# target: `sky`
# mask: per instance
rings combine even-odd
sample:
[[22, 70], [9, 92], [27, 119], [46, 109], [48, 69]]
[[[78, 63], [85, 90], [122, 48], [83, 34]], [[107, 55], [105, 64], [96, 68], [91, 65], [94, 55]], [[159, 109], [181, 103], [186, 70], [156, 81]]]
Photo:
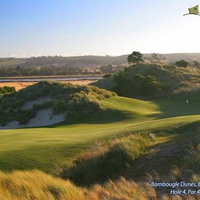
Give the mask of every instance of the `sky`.
[[0, 57], [17, 57], [48, 56], [104, 55], [109, 55], [114, 56], [128, 54], [138, 50], [142, 53], [200, 53], [199, 39], [200, 31], [200, 16], [191, 15], [183, 16], [183, 14], [188, 13], [188, 8], [200, 4], [200, 0], [110, 0], [0, 0]]

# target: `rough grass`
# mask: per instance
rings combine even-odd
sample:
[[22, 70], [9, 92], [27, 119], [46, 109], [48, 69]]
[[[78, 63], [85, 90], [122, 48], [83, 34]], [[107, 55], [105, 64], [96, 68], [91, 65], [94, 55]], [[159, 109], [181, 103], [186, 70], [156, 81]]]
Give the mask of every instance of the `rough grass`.
[[[42, 81], [34, 85], [28, 87], [18, 92], [11, 94], [4, 95], [0, 99], [0, 124], [5, 126], [8, 122], [15, 121], [19, 121], [20, 124], [26, 124], [32, 118], [34, 118], [38, 110], [46, 109], [47, 108], [51, 108], [54, 114], [59, 114], [61, 113], [66, 115], [66, 118], [79, 118], [88, 115], [94, 111], [101, 108], [99, 101], [108, 98], [115, 96], [117, 94], [92, 86], [80, 86], [69, 84], [62, 84], [57, 82], [49, 81]], [[41, 105], [36, 105], [32, 107], [34, 108], [24, 110], [22, 107], [26, 102], [36, 100], [40, 98], [46, 98], [47, 96], [51, 101], [45, 102]]]
[[[35, 170], [33, 171], [28, 171], [22, 172], [16, 171], [10, 174], [0, 173], [0, 200], [30, 200], [34, 199], [41, 200], [104, 200], [102, 199], [111, 200], [151, 200], [182, 200], [186, 199], [193, 200], [198, 199], [198, 195], [190, 195], [184, 196], [161, 194], [157, 193], [155, 189], [151, 187], [149, 182], [138, 183], [133, 181], [128, 181], [121, 177], [118, 181], [110, 181], [102, 186], [98, 185], [97, 184], [90, 188], [80, 188], [71, 183], [71, 182], [58, 179], [39, 171]], [[200, 179], [197, 174], [196, 176], [196, 181]]]
[[53, 200], [57, 199], [62, 200], [66, 199], [73, 200], [81, 200], [85, 199], [83, 195], [83, 192], [68, 181], [64, 181], [60, 179], [56, 178], [53, 178], [52, 176], [45, 174], [42, 172], [35, 170], [33, 171], [27, 171], [23, 172], [17, 171], [7, 174], [1, 172], [0, 175], [0, 199], [3, 200], [30, 200], [34, 199], [43, 200]]
[[[144, 187], [134, 182], [128, 182], [123, 178], [116, 182], [116, 183], [111, 181], [104, 186], [96, 185], [89, 189], [79, 188], [74, 185], [68, 181], [60, 180], [62, 179], [55, 178], [42, 172], [36, 170], [32, 171], [20, 172], [17, 171], [10, 174], [0, 173], [0, 199], [13, 200], [30, 200], [34, 199], [41, 200], [99, 200], [106, 199], [110, 200], [114, 199], [118, 200], [125, 199], [123, 200], [138, 199], [149, 199], [146, 197], [152, 197], [152, 199], [157, 199], [154, 190], [148, 184]], [[148, 189], [148, 193], [146, 192]]]
[[[198, 195], [192, 195], [182, 196], [165, 194], [161, 194], [157, 193], [155, 189], [151, 187], [149, 182], [138, 183], [133, 181], [128, 181], [122, 178], [115, 182], [111, 181], [102, 186], [97, 184], [92, 187], [88, 189], [84, 188], [79, 188], [74, 185], [70, 182], [59, 179], [35, 170], [36, 171], [18, 172], [14, 172], [11, 174], [0, 173], [0, 200], [30, 200], [34, 199], [41, 200], [100, 200], [104, 199], [109, 200], [151, 200], [187, 200], [185, 199], [193, 200], [198, 199]], [[198, 175], [195, 176], [198, 177]]]
[[147, 174], [157, 172], [161, 177], [160, 181], [162, 181], [162, 178], [165, 177], [164, 179], [169, 176], [169, 171], [172, 171], [176, 165], [180, 170], [181, 174], [180, 176], [183, 180], [187, 180], [192, 177], [190, 172], [195, 173], [193, 172], [199, 173], [199, 159], [200, 151], [199, 153], [200, 135], [200, 122], [194, 122], [189, 124], [167, 127], [169, 128], [155, 130], [153, 133], [156, 135], [155, 140], [155, 144], [150, 147], [145, 155], [141, 156], [137, 161], [132, 163], [131, 169], [126, 171], [123, 175], [127, 178], [130, 178], [135, 180], [139, 180]]
[[61, 175], [64, 178], [68, 178], [78, 185], [88, 186], [96, 183], [100, 183], [110, 180], [108, 179], [113, 179], [118, 178], [120, 173], [127, 168], [128, 168], [132, 161], [136, 159], [145, 152], [146, 148], [152, 144], [152, 138], [150, 134], [146, 135], [138, 134], [134, 134], [129, 136], [118, 138], [111, 139], [107, 141], [99, 141], [92, 145], [92, 148], [85, 152], [77, 155], [74, 161], [73, 160], [74, 166], [71, 168], [66, 170], [64, 169]]

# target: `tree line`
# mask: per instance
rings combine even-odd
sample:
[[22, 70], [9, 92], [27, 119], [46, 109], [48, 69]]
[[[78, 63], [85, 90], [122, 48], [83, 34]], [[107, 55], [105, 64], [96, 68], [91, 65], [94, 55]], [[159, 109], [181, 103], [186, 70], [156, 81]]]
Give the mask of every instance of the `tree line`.
[[124, 66], [118, 65], [120, 66], [107, 65], [103, 65], [99, 67], [92, 67], [88, 68], [78, 67], [70, 67], [64, 66], [60, 67], [51, 65], [44, 65], [46, 66], [32, 67], [24, 67], [20, 66], [12, 67], [0, 67], [0, 75], [1, 77], [18, 76], [37, 76], [64, 75], [86, 75], [101, 74], [105, 74], [107, 73], [112, 74], [124, 68]]

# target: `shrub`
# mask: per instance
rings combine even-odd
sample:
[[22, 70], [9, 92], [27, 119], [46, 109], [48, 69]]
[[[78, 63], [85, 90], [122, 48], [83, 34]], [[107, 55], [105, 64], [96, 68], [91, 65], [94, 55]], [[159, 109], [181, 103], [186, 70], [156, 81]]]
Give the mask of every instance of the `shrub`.
[[188, 66], [188, 62], [184, 60], [178, 60], [180, 61], [176, 61], [175, 63], [177, 67], [187, 67]]
[[16, 92], [15, 89], [15, 87], [3, 86], [5, 87], [0, 87], [0, 94], [6, 94]]
[[130, 74], [128, 69], [127, 68], [127, 73], [125, 72], [118, 72], [118, 73], [114, 75], [114, 79], [117, 83], [117, 84], [113, 89], [116, 93], [123, 96], [134, 97], [141, 97], [139, 96], [148, 97], [152, 97], [159, 96], [161, 93], [163, 89], [163, 85], [153, 76], [150, 75], [144, 76], [141, 74]]

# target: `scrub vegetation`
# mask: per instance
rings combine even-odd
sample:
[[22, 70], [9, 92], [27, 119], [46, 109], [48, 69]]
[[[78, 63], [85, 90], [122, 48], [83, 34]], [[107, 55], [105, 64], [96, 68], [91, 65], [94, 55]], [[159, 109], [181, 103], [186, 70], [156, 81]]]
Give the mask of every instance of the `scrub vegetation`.
[[183, 67], [178, 67], [174, 64], [154, 64], [140, 64], [134, 65], [127, 67], [123, 70], [118, 72], [106, 79], [100, 80], [96, 82], [90, 84], [102, 88], [104, 88], [109, 90], [114, 91], [119, 95], [143, 99], [154, 99], [172, 96], [179, 94], [185, 91], [188, 93], [188, 91], [194, 91], [199, 90], [200, 85], [199, 81], [200, 73], [199, 69], [187, 66], [187, 68]]
[[[110, 98], [116, 94], [93, 86], [77, 86], [70, 84], [62, 84], [55, 82], [46, 81], [42, 81], [37, 84], [28, 87], [24, 89], [14, 93], [2, 96], [0, 100], [0, 121], [1, 125], [5, 125], [9, 122], [17, 120], [21, 124], [25, 124], [32, 118], [34, 118], [38, 110], [40, 110], [48, 108], [52, 108], [54, 114], [58, 114], [63, 113], [72, 120], [74, 118], [79, 118], [87, 115], [101, 108], [99, 101], [105, 98]], [[27, 109], [23, 109], [23, 105], [27, 102], [37, 100], [43, 98], [47, 98], [48, 100], [39, 105], [35, 103], [32, 108]]]

